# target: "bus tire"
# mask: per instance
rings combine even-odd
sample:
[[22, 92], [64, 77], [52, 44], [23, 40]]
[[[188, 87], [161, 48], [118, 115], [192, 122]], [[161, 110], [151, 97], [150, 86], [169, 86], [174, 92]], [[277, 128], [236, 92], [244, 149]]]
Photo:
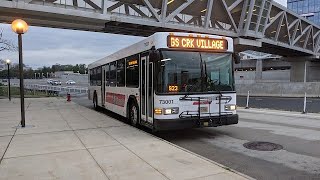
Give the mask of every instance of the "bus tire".
[[97, 95], [96, 91], [94, 91], [93, 96], [93, 106], [96, 111], [98, 108], [97, 99]]
[[129, 121], [132, 126], [137, 127], [139, 126], [139, 112], [137, 104], [134, 102], [133, 101], [130, 105], [129, 114]]

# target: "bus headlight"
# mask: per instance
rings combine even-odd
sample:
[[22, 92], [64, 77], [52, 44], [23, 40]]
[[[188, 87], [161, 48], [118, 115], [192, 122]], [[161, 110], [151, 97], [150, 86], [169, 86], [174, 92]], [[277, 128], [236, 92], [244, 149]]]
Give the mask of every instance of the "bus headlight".
[[167, 115], [174, 114], [178, 114], [179, 112], [179, 108], [178, 107], [174, 107], [172, 108], [164, 108], [164, 114]]
[[225, 110], [228, 111], [232, 111], [236, 110], [236, 107], [238, 106], [234, 105], [225, 105]]

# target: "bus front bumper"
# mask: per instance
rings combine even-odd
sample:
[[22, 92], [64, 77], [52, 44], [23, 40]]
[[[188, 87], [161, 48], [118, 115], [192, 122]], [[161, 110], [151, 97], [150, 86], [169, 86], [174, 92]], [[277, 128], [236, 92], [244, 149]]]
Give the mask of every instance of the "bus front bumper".
[[238, 114], [234, 114], [230, 115], [225, 115], [217, 116], [202, 118], [199, 120], [198, 118], [178, 119], [154, 119], [154, 129], [157, 131], [166, 130], [185, 129], [189, 128], [206, 127], [214, 127], [227, 125], [238, 124], [238, 118], [239, 120]]

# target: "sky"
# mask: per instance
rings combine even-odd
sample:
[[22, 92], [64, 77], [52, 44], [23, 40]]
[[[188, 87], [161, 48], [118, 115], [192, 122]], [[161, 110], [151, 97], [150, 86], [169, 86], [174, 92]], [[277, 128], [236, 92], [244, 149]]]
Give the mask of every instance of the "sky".
[[[35, 69], [45, 66], [50, 66], [57, 63], [62, 64], [89, 64], [114, 52], [139, 41], [143, 39], [143, 37], [129, 36], [92, 32], [78, 31], [72, 30], [36, 27], [31, 26], [26, 34], [23, 35], [23, 63]], [[17, 35], [12, 32], [10, 24], [0, 24], [0, 27], [3, 31], [3, 37], [17, 44]], [[18, 63], [18, 52], [8, 52], [0, 51], [0, 59], [9, 59], [14, 63]], [[285, 0], [275, 0], [286, 7], [286, 0]]]
[[[37, 27], [31, 26], [26, 34], [23, 35], [23, 63], [35, 69], [45, 66], [50, 66], [57, 63], [62, 64], [89, 64], [114, 52], [139, 41], [144, 37], [128, 36], [111, 34], [91, 32], [49, 28]], [[17, 35], [11, 30], [11, 26], [7, 24], [0, 24], [0, 27], [3, 31], [3, 37], [17, 44]], [[0, 51], [0, 59], [9, 59], [14, 63], [18, 63], [18, 52]]]

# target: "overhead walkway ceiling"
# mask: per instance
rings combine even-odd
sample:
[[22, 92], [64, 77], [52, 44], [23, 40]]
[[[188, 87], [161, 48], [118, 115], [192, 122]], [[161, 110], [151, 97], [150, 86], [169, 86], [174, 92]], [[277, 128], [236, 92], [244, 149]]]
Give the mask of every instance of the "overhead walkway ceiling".
[[240, 52], [246, 50], [254, 50], [284, 56], [309, 56], [317, 58], [319, 55], [320, 45], [320, 27], [305, 19], [271, 0], [0, 0], [0, 22], [10, 23], [15, 18], [24, 18], [30, 25], [50, 27], [102, 32], [141, 36], [147, 36], [155, 32], [162, 31], [180, 31], [214, 34], [234, 37], [235, 41], [235, 49]]

